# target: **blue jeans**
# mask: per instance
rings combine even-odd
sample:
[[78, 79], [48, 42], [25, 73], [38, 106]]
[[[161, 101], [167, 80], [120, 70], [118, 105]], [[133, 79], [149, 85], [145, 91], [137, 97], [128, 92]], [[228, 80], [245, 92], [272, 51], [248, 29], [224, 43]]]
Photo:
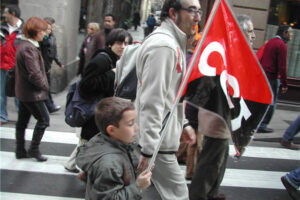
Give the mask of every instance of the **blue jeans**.
[[283, 136], [283, 140], [286, 141], [293, 141], [294, 137], [298, 132], [299, 134], [300, 128], [300, 114], [295, 121], [287, 128]]
[[[8, 116], [6, 106], [7, 108], [7, 98], [5, 94], [5, 90], [6, 78], [7, 71], [3, 69], [0, 69], [0, 121], [3, 122], [7, 122], [8, 120]], [[15, 102], [17, 110], [18, 110], [18, 107], [19, 103], [17, 98], [15, 98]]]
[[266, 128], [269, 123], [271, 120], [276, 108], [277, 99], [280, 85], [280, 80], [278, 79], [270, 80], [269, 78], [269, 82], [273, 93], [273, 99], [272, 104], [270, 104], [262, 122], [260, 125], [260, 128]]
[[288, 181], [295, 189], [299, 189], [300, 185], [300, 167], [290, 172], [285, 176]]

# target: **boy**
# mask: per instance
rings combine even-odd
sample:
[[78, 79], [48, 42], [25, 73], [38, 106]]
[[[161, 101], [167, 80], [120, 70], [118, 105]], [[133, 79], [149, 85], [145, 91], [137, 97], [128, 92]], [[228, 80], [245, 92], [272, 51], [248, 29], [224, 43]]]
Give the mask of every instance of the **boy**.
[[131, 145], [135, 138], [138, 127], [135, 121], [136, 115], [133, 104], [129, 101], [116, 97], [109, 97], [101, 100], [97, 105], [95, 109], [95, 118], [96, 124], [100, 131], [100, 133], [95, 136], [87, 143], [79, 148], [76, 161], [78, 166], [87, 173], [87, 181], [85, 199], [87, 200], [110, 199], [140, 199], [142, 198], [140, 190], [147, 188], [150, 184], [150, 180], [152, 173], [144, 171], [135, 179], [135, 174], [130, 151], [132, 150]]

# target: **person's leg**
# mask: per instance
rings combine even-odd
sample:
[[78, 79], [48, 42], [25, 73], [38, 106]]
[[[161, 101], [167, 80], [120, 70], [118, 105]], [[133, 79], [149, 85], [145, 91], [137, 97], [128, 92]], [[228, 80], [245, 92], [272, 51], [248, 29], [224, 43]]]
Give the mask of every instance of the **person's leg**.
[[152, 179], [151, 179], [160, 196], [163, 200], [188, 200], [188, 190], [184, 175], [177, 161], [175, 154], [158, 154], [155, 161], [155, 167], [152, 174]]
[[294, 137], [298, 132], [299, 134], [300, 128], [300, 114], [295, 121], [287, 128], [283, 136], [283, 140], [288, 142], [289, 141], [293, 141]]
[[298, 190], [300, 186], [300, 167], [290, 172], [284, 176], [281, 177], [281, 180], [288, 193], [293, 200], [299, 200], [300, 198], [300, 193], [298, 193]]
[[19, 104], [18, 119], [16, 125], [16, 150], [15, 154], [17, 159], [26, 158], [28, 157], [25, 148], [25, 131], [27, 127], [28, 123], [30, 119], [31, 114], [30, 112], [21, 101]]
[[6, 111], [7, 98], [5, 94], [5, 90], [6, 78], [7, 71], [3, 69], [0, 69], [0, 122], [1, 124], [7, 122], [7, 109]]
[[276, 106], [278, 95], [280, 83], [280, 80], [278, 79], [274, 79], [276, 80], [269, 80], [270, 85], [273, 93], [273, 100], [269, 107], [267, 112], [260, 126], [260, 129], [266, 129], [271, 120], [274, 113], [276, 109]]
[[87, 142], [87, 140], [80, 138], [77, 145], [71, 154], [68, 160], [65, 165], [65, 169], [69, 171], [74, 173], [78, 173], [79, 171], [76, 167], [76, 157], [78, 150], [78, 148]]
[[44, 134], [45, 130], [49, 125], [49, 116], [48, 111], [44, 103], [44, 101], [40, 101], [36, 102], [26, 102], [25, 105], [27, 108], [31, 113], [37, 120], [37, 122], [34, 129], [31, 144], [28, 153], [29, 156], [37, 159], [37, 161], [45, 161], [48, 159], [47, 158], [41, 155], [39, 148], [40, 143]]
[[206, 200], [210, 197], [216, 196], [220, 185], [223, 179], [224, 173], [225, 171], [226, 161], [228, 153], [228, 139], [217, 139], [204, 136], [203, 148], [199, 155], [196, 167], [190, 188], [189, 193], [190, 200]]

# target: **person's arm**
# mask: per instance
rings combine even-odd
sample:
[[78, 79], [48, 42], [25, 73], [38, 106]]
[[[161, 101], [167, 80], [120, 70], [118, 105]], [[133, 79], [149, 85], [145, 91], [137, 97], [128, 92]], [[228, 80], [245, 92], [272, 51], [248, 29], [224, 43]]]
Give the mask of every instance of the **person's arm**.
[[86, 95], [81, 95], [82, 93], [95, 96], [101, 94], [103, 94], [112, 95], [114, 90], [114, 84], [115, 74], [116, 73], [111, 70], [111, 64], [108, 58], [106, 58], [106, 55], [100, 53], [92, 59], [89, 63], [84, 70], [82, 77], [82, 79], [80, 82], [80, 95], [84, 97]]
[[285, 45], [281, 45], [279, 49], [278, 47], [278, 69], [280, 76], [282, 87], [282, 93], [285, 93], [287, 90], [287, 46]]
[[143, 156], [140, 158], [139, 171], [143, 171], [148, 165], [152, 155], [157, 145], [160, 138], [160, 132], [162, 128], [164, 117], [165, 119], [164, 113], [167, 95], [169, 90], [171, 86], [172, 76], [170, 75], [175, 68], [176, 71], [177, 56], [177, 52], [170, 48], [166, 47], [162, 47], [158, 48], [155, 48], [147, 51], [142, 59], [143, 65], [142, 84], [139, 89], [140, 96], [139, 97], [139, 121], [142, 123], [139, 123], [140, 134], [139, 143], [142, 144], [141, 152]]
[[46, 76], [44, 76], [41, 70], [45, 67], [39, 65], [41, 64], [39, 62], [40, 59], [38, 50], [34, 47], [30, 48], [26, 48], [23, 53], [23, 60], [26, 70], [28, 73], [28, 81], [32, 83], [35, 87], [41, 90], [49, 90], [49, 87], [48, 82]]
[[[102, 162], [98, 165], [97, 170], [91, 173], [93, 173], [91, 177], [92, 178], [91, 182], [93, 182], [92, 187], [90, 190], [90, 195], [95, 199], [119, 200], [128, 199], [142, 199], [141, 192], [136, 181], [131, 179], [135, 179], [134, 175], [130, 173], [130, 169], [123, 169], [121, 162], [118, 163], [119, 159], [113, 159], [114, 157], [111, 158], [108, 158], [113, 162], [105, 162], [107, 163]], [[90, 176], [88, 174], [88, 179]]]

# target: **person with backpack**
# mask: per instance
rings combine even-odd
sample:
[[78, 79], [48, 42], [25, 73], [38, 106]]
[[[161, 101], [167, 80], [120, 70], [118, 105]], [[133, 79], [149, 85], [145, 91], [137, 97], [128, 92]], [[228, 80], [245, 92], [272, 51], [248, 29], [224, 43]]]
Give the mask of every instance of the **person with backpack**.
[[[114, 91], [115, 69], [117, 60], [121, 57], [125, 47], [131, 42], [131, 35], [125, 30], [121, 28], [118, 28], [111, 31], [106, 39], [106, 45], [105, 49], [98, 49], [86, 67], [82, 75], [82, 77], [79, 83], [79, 94], [81, 98], [91, 101], [94, 99], [101, 99], [106, 97], [110, 97], [114, 95]], [[92, 115], [82, 127], [80, 137], [79, 146], [88, 141], [99, 132], [95, 122], [94, 115]], [[71, 155], [69, 160], [65, 165], [65, 169], [71, 172], [79, 172], [76, 168], [75, 162], [75, 158], [77, 150], [77, 146]]]
[[146, 22], [147, 24], [147, 33], [144, 35], [146, 36], [152, 33], [156, 24], [156, 22], [155, 18], [153, 14], [150, 14]]
[[149, 166], [152, 157], [161, 137], [161, 131], [168, 116], [171, 117], [169, 124], [170, 125], [162, 142], [158, 153], [155, 160], [155, 166], [152, 176], [152, 181], [162, 200], [171, 199], [178, 199], [185, 200], [189, 199], [188, 190], [184, 175], [177, 161], [175, 153], [177, 152], [182, 134], [189, 144], [195, 143], [196, 137], [194, 129], [189, 124], [185, 124], [185, 118], [183, 102], [181, 102], [177, 105], [173, 115], [169, 116], [175, 98], [186, 70], [186, 51], [187, 39], [195, 33], [195, 26], [200, 22], [202, 13], [200, 4], [198, 0], [166, 0], [161, 11], [161, 26], [156, 29], [151, 35], [144, 40], [138, 51], [136, 62], [136, 71], [138, 80], [137, 93], [135, 103], [137, 114], [137, 123], [140, 128], [137, 142], [140, 147], [140, 161], [137, 170], [141, 172]]

